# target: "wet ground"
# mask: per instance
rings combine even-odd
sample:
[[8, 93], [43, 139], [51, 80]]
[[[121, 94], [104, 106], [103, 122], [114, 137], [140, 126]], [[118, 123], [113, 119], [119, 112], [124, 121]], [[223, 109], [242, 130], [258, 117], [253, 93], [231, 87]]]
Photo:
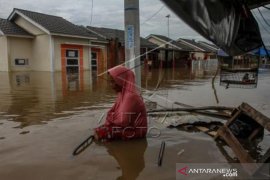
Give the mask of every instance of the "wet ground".
[[[225, 147], [226, 151], [209, 136], [201, 132], [188, 132], [173, 128], [165, 128], [171, 122], [175, 122], [203, 120], [212, 120], [208, 117], [185, 114], [181, 117], [171, 116], [166, 119], [166, 123], [161, 123], [163, 117], [157, 118], [149, 117], [149, 127], [152, 127], [146, 139], [126, 142], [110, 142], [102, 144], [94, 143], [78, 156], [72, 156], [72, 152], [76, 146], [92, 133], [92, 129], [100, 124], [100, 120], [114, 101], [115, 95], [110, 89], [105, 78], [98, 78], [88, 72], [80, 76], [73, 75], [68, 77], [63, 77], [61, 73], [31, 72], [24, 72], [8, 73], [0, 72], [0, 179], [11, 180], [19, 179], [26, 180], [33, 179], [37, 180], [100, 179], [175, 179], [175, 173], [176, 163], [208, 163], [235, 162], [234, 155], [229, 147]], [[215, 80], [214, 89], [211, 82], [216, 69], [198, 68], [179, 68], [163, 70], [154, 69], [147, 71], [142, 69], [142, 77], [143, 95], [146, 102], [153, 101], [158, 103], [152, 103], [153, 108], [178, 107], [172, 103], [176, 101], [193, 106], [219, 105], [226, 106], [238, 106], [245, 101], [270, 118], [270, 70], [260, 68], [257, 88], [227, 88], [219, 84], [219, 75]], [[269, 132], [265, 132], [264, 140], [258, 146], [255, 151], [259, 156], [264, 153], [270, 142]], [[160, 145], [162, 141], [166, 142], [164, 157], [161, 168], [157, 166], [158, 157]]]

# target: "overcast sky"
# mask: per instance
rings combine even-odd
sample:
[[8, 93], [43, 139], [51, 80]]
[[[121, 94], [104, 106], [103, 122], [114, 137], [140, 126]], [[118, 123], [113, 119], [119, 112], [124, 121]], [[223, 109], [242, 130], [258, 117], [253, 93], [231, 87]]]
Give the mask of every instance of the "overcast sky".
[[[89, 25], [103, 27], [122, 29], [124, 28], [124, 0], [93, 0], [93, 13], [92, 11], [92, 0], [0, 0], [0, 18], [7, 18], [12, 11], [13, 8], [19, 8], [54, 15], [60, 16], [78, 25]], [[167, 20], [166, 15], [170, 14], [170, 36], [172, 39], [176, 39], [180, 37], [192, 39], [203, 40], [203, 38], [184, 23], [159, 0], [140, 0], [140, 6], [141, 36], [145, 37], [150, 34], [155, 34], [168, 35]], [[267, 44], [270, 44], [270, 26], [265, 23], [258, 12], [255, 10], [258, 19], [260, 20], [261, 24], [260, 24], [262, 32]], [[261, 8], [263, 14], [269, 22], [270, 11], [264, 8]], [[153, 16], [153, 15], [158, 12], [154, 17], [147, 21], [146, 20]], [[91, 13], [92, 13], [92, 22], [91, 21]]]

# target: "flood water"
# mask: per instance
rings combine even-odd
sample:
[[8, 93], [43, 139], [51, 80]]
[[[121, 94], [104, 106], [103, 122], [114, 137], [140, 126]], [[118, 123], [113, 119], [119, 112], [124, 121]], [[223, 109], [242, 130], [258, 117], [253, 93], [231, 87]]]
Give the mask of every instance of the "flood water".
[[[91, 134], [93, 128], [101, 124], [104, 119], [100, 121], [114, 101], [115, 95], [104, 77], [98, 77], [87, 72], [79, 76], [75, 75], [65, 76], [60, 73], [36, 72], [16, 72], [10, 73], [0, 72], [0, 179], [43, 180], [104, 179], [175, 179], [175, 173], [176, 163], [198, 163], [205, 162], [226, 163], [231, 161], [228, 156], [234, 157], [233, 152], [226, 146], [227, 154], [223, 151], [211, 137], [201, 132], [191, 132], [181, 131], [176, 128], [167, 128], [167, 124], [160, 123], [159, 119], [149, 119], [149, 127], [153, 127], [146, 139], [121, 142], [94, 143], [78, 156], [72, 156], [72, 152], [76, 146]], [[242, 102], [246, 102], [270, 118], [270, 69], [260, 69], [257, 88], [235, 88], [220, 86], [219, 75], [215, 79], [214, 88], [212, 84], [212, 78], [217, 68], [203, 68], [194, 66], [191, 70], [187, 68], [142, 70], [142, 94], [146, 102], [153, 101], [154, 108], [177, 107], [173, 102], [178, 102], [194, 106], [201, 106], [216, 105], [238, 107]], [[256, 153], [260, 156], [270, 147], [270, 132], [265, 132], [264, 140], [257, 146]], [[193, 119], [209, 119], [209, 117], [188, 115], [182, 117], [172, 116], [167, 118], [167, 122]], [[161, 168], [157, 166], [159, 149], [162, 141], [166, 142], [164, 157]], [[184, 153], [180, 156], [176, 155], [184, 149]]]

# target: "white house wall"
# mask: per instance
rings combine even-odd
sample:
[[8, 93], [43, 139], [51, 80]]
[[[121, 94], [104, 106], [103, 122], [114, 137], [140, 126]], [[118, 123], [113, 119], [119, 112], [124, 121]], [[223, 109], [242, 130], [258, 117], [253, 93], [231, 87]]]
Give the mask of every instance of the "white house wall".
[[[74, 38], [70, 38], [64, 37], [54, 36], [54, 70], [57, 71], [62, 71], [61, 58], [61, 44], [66, 44], [67, 42], [76, 44], [80, 45], [81, 44], [89, 44], [89, 40], [85, 39]], [[83, 46], [83, 69], [85, 70], [89, 70], [90, 64], [89, 66], [90, 57], [89, 50], [89, 46]]]
[[205, 53], [201, 52], [194, 52], [194, 55], [197, 60], [203, 60], [205, 56]]
[[7, 42], [7, 37], [5, 36], [0, 36], [0, 71], [9, 71], [8, 57]]
[[36, 36], [33, 40], [33, 46], [32, 50], [33, 54], [33, 59], [31, 62], [32, 69], [35, 71], [51, 71], [51, 67], [50, 42], [50, 36], [48, 35], [38, 35], [40, 36]]
[[[33, 62], [32, 51], [32, 39], [28, 38], [24, 38], [8, 37], [8, 45], [9, 51], [8, 49], [9, 55], [10, 72], [11, 71], [27, 71], [32, 70], [31, 66]], [[15, 59], [27, 59], [29, 64], [27, 65], [16, 65], [15, 63]]]
[[29, 22], [25, 20], [25, 19], [19, 16], [18, 16], [15, 21], [16, 24], [27, 31], [28, 32], [34, 35], [38, 35], [45, 34], [45, 32], [44, 32]]

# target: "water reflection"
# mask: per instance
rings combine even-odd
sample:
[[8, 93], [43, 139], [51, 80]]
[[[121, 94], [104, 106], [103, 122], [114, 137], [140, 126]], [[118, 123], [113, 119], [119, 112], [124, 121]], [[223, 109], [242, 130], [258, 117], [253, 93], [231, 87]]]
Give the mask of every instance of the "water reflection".
[[122, 175], [117, 178], [117, 180], [136, 180], [139, 175], [145, 167], [144, 154], [146, 150], [147, 146], [147, 140], [145, 139], [137, 139], [139, 140], [123, 141], [118, 141], [106, 143], [104, 143], [105, 148], [106, 147], [109, 154], [114, 157], [120, 167], [122, 171]]
[[[45, 123], [50, 120], [57, 117], [69, 116], [74, 113], [79, 113], [83, 110], [90, 110], [94, 107], [106, 107], [112, 104], [116, 95], [111, 89], [106, 81], [107, 77], [98, 77], [87, 71], [80, 74], [63, 74], [59, 72], [52, 73], [48, 72], [14, 72], [10, 73], [0, 72], [0, 119], [6, 119], [18, 122], [20, 128], [31, 125]], [[214, 103], [219, 102], [225, 105], [229, 105], [233, 103], [238, 105], [243, 101], [242, 96], [235, 99], [232, 96], [238, 93], [244, 93], [235, 91], [229, 94], [222, 89], [216, 86], [216, 90], [209, 90], [205, 85], [211, 81], [211, 78], [216, 71], [216, 66], [214, 62], [203, 62], [194, 62], [191, 68], [153, 69], [142, 69], [142, 87], [147, 90], [142, 90], [144, 97], [149, 92], [157, 91], [157, 94], [163, 97], [163, 99], [157, 99], [157, 97], [153, 97], [154, 102], [159, 106], [168, 105], [167, 101], [176, 101], [191, 105], [197, 105], [201, 103], [212, 105], [212, 99], [215, 98]], [[257, 88], [258, 93], [247, 94], [248, 99], [254, 100], [258, 99], [257, 95], [261, 95], [268, 96], [263, 89]], [[267, 109], [269, 103], [263, 101], [270, 98], [264, 97], [262, 103]], [[215, 95], [217, 93], [220, 101], [216, 101]], [[264, 72], [264, 77], [270, 73]], [[185, 96], [181, 95], [185, 92]], [[203, 92], [204, 96], [200, 96]]]
[[9, 119], [20, 123], [19, 127], [24, 127], [30, 125], [45, 123], [51, 119], [59, 116], [58, 114], [65, 116], [62, 112], [73, 111], [74, 109], [82, 106], [89, 107], [96, 105], [110, 103], [114, 97], [114, 93], [108, 88], [107, 83], [104, 79], [100, 78], [93, 80], [89, 72], [84, 72], [83, 75], [70, 74], [64, 77], [61, 73], [39, 72], [18, 72], [10, 73], [0, 72], [0, 102], [1, 100], [0, 109], [0, 119]]
[[152, 69], [151, 70], [145, 69], [142, 72], [142, 85], [145, 89], [152, 90], [157, 88], [157, 86], [161, 81], [159, 88], [159, 89], [174, 88], [176, 87], [173, 85], [179, 85], [183, 84], [184, 85], [188, 84], [197, 80], [203, 80], [208, 79], [214, 75], [218, 66], [217, 62], [218, 62], [215, 58], [214, 60], [206, 61], [203, 60], [199, 61], [193, 61], [192, 64], [191, 68], [185, 67], [176, 68]]

